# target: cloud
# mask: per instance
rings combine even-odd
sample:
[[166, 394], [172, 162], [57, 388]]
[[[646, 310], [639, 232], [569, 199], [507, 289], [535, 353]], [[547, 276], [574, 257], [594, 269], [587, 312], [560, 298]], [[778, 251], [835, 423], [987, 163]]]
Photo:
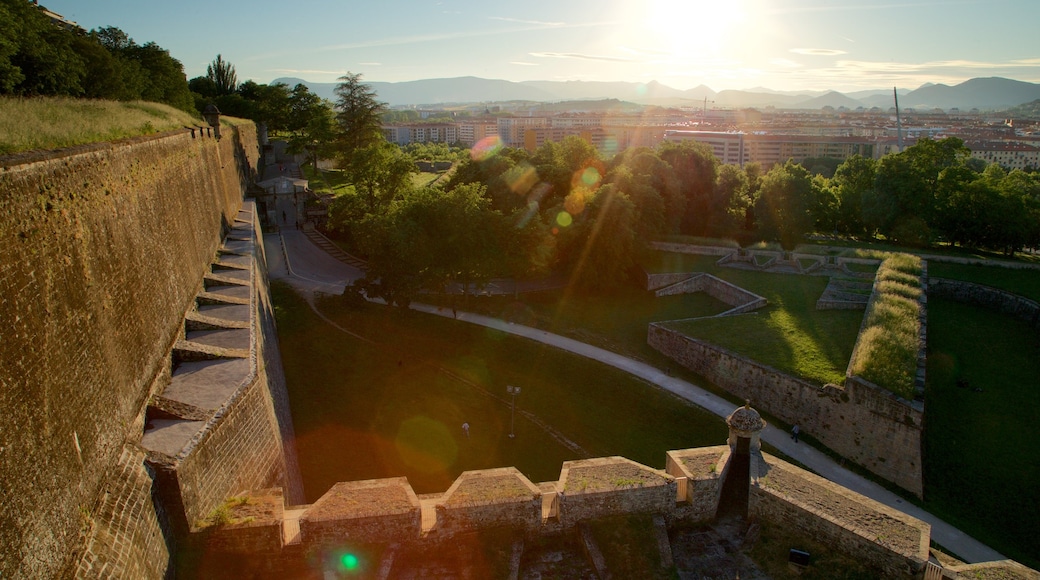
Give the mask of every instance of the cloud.
[[806, 48], [793, 48], [788, 51], [797, 54], [815, 56], [836, 56], [846, 54], [848, 53], [842, 50], [834, 49]]
[[[298, 69], [277, 68], [273, 69], [267, 69], [272, 72], [291, 74], [319, 74], [340, 75], [345, 74], [345, 70], [334, 71], [310, 69]], [[362, 64], [371, 64], [369, 63], [359, 63]]]
[[381, 66], [384, 64], [380, 62], [359, 62], [358, 64], [365, 66]]
[[636, 60], [623, 57], [614, 57], [610, 56], [575, 53], [538, 52], [537, 52], [530, 53], [530, 55], [535, 57], [548, 58], [576, 59], [615, 62], [636, 62]]
[[539, 66], [538, 63], [534, 63], [521, 61], [509, 61], [509, 64], [524, 66]]
[[782, 68], [786, 68], [790, 69], [803, 67], [803, 65], [797, 62], [788, 59], [780, 58], [775, 58], [770, 60], [770, 63], [774, 65]]
[[489, 19], [492, 20], [525, 24], [555, 27], [562, 26], [566, 23], [562, 22], [527, 20], [514, 18], [490, 16]]

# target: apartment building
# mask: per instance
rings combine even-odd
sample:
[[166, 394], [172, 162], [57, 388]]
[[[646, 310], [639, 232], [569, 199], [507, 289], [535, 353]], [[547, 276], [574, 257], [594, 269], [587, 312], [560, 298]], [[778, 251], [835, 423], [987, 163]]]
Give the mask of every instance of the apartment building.
[[498, 134], [501, 139], [504, 146], [520, 149], [525, 147], [525, 131], [532, 128], [552, 126], [548, 117], [501, 117], [497, 119], [498, 129]]
[[471, 146], [487, 137], [498, 136], [498, 123], [494, 118], [489, 120], [467, 121], [458, 123], [458, 141], [465, 146]]
[[721, 163], [742, 166], [747, 163], [756, 162], [766, 168], [779, 163], [784, 163], [789, 159], [799, 162], [808, 158], [825, 157], [843, 159], [856, 155], [867, 157], [873, 157], [875, 153], [875, 142], [865, 137], [829, 137], [805, 135], [777, 135], [749, 134], [741, 132], [721, 132], [670, 130], [665, 133], [665, 141], [679, 142], [690, 140], [707, 144]]
[[439, 123], [437, 124], [407, 124], [383, 126], [382, 129], [384, 136], [388, 142], [403, 146], [413, 143], [446, 143], [451, 144], [459, 141], [458, 126], [453, 123]]
[[971, 152], [971, 157], [983, 160], [987, 163], [996, 163], [1007, 170], [1033, 168], [1040, 168], [1040, 147], [1019, 142], [1003, 141], [971, 141], [964, 144]]

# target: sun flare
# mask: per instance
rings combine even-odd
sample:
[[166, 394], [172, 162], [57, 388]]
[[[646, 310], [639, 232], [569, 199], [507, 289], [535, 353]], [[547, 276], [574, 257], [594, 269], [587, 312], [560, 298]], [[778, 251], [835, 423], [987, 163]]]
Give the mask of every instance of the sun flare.
[[649, 38], [678, 58], [693, 58], [720, 54], [726, 41], [734, 34], [746, 34], [741, 25], [747, 19], [742, 0], [655, 0], [648, 5], [643, 21]]

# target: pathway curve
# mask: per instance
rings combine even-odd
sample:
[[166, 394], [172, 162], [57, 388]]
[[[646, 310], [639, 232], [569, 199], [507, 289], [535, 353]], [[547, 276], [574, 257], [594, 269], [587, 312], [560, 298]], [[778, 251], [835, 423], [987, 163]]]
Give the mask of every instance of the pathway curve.
[[[785, 431], [770, 425], [761, 432], [762, 439], [823, 477], [847, 488], [928, 523], [932, 526], [931, 536], [934, 541], [969, 563], [984, 562], [1007, 559], [1003, 555], [921, 508], [909, 503], [883, 487], [846, 469], [825, 454], [808, 445], [793, 442]], [[616, 353], [549, 332], [473, 313], [458, 312], [456, 319], [537, 341], [623, 370], [666, 390], [724, 419], [735, 409], [734, 404], [689, 382], [669, 375], [654, 367]], [[326, 255], [327, 260], [320, 259], [317, 253], [324, 253], [300, 233], [291, 231], [276, 235], [264, 236], [271, 278], [284, 278], [296, 288], [305, 292], [341, 293], [346, 283], [361, 276], [360, 271]], [[421, 304], [412, 304], [411, 309], [439, 316], [452, 317], [452, 310]]]

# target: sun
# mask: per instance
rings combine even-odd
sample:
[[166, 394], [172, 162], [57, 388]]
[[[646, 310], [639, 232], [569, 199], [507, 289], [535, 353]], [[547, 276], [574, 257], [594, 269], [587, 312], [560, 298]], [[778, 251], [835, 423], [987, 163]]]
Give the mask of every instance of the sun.
[[677, 58], [693, 58], [720, 54], [726, 43], [736, 35], [748, 33], [741, 26], [746, 20], [743, 0], [654, 0], [646, 5], [643, 22], [648, 36]]

